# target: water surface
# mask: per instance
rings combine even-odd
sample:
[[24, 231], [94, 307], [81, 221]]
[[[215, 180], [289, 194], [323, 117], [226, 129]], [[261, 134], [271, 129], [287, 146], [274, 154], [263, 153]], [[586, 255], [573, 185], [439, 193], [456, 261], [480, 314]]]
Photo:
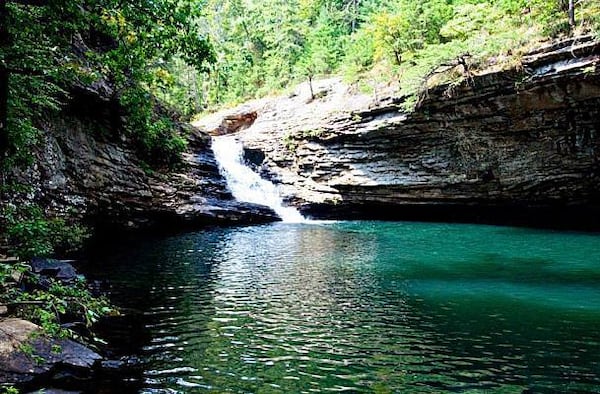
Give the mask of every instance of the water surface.
[[572, 392], [600, 392], [600, 235], [456, 224], [362, 222], [339, 222], [326, 224], [275, 224], [253, 227], [220, 228], [139, 243], [102, 258], [99, 275], [113, 283], [113, 297], [133, 323], [116, 329], [127, 353], [141, 359], [141, 370], [123, 379], [123, 390], [163, 393], [180, 392], [286, 393], [341, 392], [410, 393], [467, 392], [471, 393]]

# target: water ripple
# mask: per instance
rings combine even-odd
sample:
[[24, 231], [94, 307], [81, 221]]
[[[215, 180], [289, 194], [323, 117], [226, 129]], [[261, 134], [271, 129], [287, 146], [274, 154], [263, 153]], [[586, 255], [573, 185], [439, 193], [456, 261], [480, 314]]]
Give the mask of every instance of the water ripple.
[[136, 249], [138, 256], [119, 256], [133, 262], [106, 270], [113, 279], [124, 281], [117, 299], [127, 299], [138, 310], [149, 338], [139, 349], [144, 362], [144, 392], [230, 392], [241, 393], [268, 392], [497, 392], [597, 392], [600, 382], [600, 239], [596, 235], [531, 231], [483, 226], [391, 223], [340, 222], [314, 226], [278, 224], [246, 228], [218, 229], [167, 239]]

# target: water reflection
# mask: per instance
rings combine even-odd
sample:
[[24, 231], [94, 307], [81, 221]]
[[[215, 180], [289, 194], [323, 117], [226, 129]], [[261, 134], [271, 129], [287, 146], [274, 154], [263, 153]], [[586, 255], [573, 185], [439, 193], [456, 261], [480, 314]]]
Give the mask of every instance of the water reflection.
[[280, 224], [244, 228], [216, 229], [142, 244], [104, 259], [101, 273], [114, 283], [114, 298], [141, 323], [136, 332], [118, 331], [118, 337], [139, 338], [126, 349], [144, 360], [141, 376], [131, 377], [142, 392], [331, 392], [426, 392], [484, 390], [488, 392], [518, 392], [595, 391], [600, 384], [600, 237], [586, 234], [544, 232], [482, 226], [396, 223], [350, 222], [324, 225]]

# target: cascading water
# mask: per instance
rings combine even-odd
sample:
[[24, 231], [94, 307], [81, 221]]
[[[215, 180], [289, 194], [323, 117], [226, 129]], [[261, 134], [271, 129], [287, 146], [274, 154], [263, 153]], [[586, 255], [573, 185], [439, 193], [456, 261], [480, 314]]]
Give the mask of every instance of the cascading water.
[[256, 173], [244, 164], [243, 153], [243, 145], [233, 135], [225, 136], [213, 137], [212, 144], [212, 148], [221, 171], [234, 197], [240, 201], [258, 204], [265, 205], [271, 208], [281, 217], [282, 221], [295, 223], [307, 221], [295, 208], [284, 206], [278, 190], [277, 186], [267, 180], [263, 179]]

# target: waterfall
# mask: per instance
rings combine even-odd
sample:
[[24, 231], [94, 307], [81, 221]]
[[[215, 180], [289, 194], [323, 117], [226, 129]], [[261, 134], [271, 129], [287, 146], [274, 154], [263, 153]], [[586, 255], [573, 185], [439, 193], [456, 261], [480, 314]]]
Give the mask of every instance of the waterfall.
[[232, 135], [225, 136], [213, 137], [212, 142], [212, 148], [222, 174], [225, 178], [230, 189], [234, 197], [240, 201], [258, 204], [267, 206], [273, 209], [280, 217], [285, 222], [297, 223], [307, 221], [295, 208], [284, 206], [278, 190], [277, 186], [268, 180], [262, 179], [259, 175], [244, 164], [243, 153], [243, 145]]

